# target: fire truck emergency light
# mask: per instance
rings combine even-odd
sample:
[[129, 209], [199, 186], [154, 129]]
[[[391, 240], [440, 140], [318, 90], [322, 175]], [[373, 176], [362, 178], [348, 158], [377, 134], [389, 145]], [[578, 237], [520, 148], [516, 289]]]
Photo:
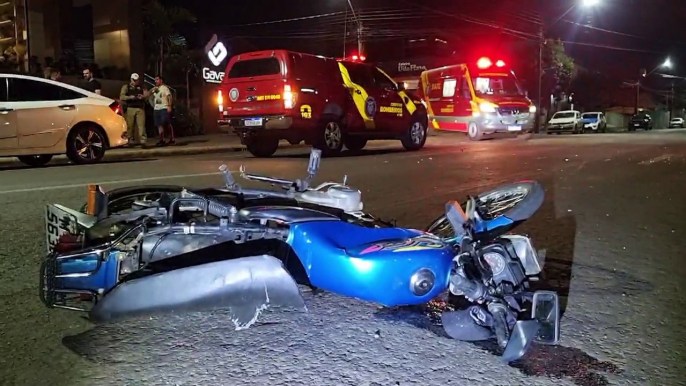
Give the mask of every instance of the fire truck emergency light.
[[[477, 62], [477, 67], [480, 69], [486, 69], [492, 66], [493, 65], [492, 61], [489, 58], [485, 57], [481, 57]], [[495, 63], [496, 67], [503, 67], [505, 66], [505, 62], [503, 60], [499, 60]]]

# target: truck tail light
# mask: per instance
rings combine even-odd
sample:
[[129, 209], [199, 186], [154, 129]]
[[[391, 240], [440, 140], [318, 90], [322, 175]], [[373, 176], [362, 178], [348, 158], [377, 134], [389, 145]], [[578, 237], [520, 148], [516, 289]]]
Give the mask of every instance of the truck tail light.
[[283, 99], [284, 103], [284, 107], [287, 109], [291, 109], [294, 107], [295, 101], [295, 96], [290, 85], [284, 85]]
[[223, 99], [223, 95], [221, 90], [218, 90], [217, 97], [217, 101], [219, 112], [222, 112], [223, 110], [223, 103], [224, 103]]

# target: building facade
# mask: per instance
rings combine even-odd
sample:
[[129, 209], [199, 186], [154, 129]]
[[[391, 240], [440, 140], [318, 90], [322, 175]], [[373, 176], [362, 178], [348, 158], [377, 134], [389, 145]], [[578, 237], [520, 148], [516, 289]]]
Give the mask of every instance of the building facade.
[[4, 0], [0, 0], [0, 49], [2, 49], [5, 67], [23, 71], [35, 72], [41, 67], [49, 66], [58, 62], [64, 63], [95, 64], [101, 69], [117, 69], [123, 73], [135, 69], [145, 69], [143, 39], [142, 0]]

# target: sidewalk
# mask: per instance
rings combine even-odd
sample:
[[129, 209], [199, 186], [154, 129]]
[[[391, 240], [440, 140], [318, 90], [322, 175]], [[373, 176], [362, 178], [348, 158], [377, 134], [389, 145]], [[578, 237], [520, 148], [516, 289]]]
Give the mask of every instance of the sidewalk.
[[[148, 142], [149, 148], [143, 149], [139, 147], [131, 148], [118, 148], [107, 151], [103, 160], [141, 159], [165, 156], [205, 154], [213, 153], [245, 151], [245, 147], [241, 145], [238, 137], [232, 134], [210, 134], [207, 135], [176, 138], [177, 143], [173, 146], [155, 147], [154, 144], [156, 139], [150, 139]], [[0, 163], [18, 163], [19, 161], [14, 157], [1, 157]], [[66, 155], [54, 156], [52, 163], [56, 160], [66, 160]], [[287, 146], [294, 147], [286, 141], [281, 141], [280, 147]]]

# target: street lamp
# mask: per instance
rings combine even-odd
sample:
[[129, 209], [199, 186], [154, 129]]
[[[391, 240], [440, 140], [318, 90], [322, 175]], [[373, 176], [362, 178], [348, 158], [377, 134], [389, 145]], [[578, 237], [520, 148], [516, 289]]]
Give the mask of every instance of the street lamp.
[[[674, 66], [671, 60], [668, 56], [664, 61], [656, 67], [650, 72], [646, 74], [646, 69], [640, 69], [640, 75], [644, 78], [651, 75], [657, 70], [661, 68], [666, 68], [670, 69]], [[637, 114], [639, 109], [640, 91], [641, 84], [640, 79], [636, 83], [636, 93], [635, 110], [635, 114]], [[670, 112], [670, 120], [671, 118], [671, 110]]]

